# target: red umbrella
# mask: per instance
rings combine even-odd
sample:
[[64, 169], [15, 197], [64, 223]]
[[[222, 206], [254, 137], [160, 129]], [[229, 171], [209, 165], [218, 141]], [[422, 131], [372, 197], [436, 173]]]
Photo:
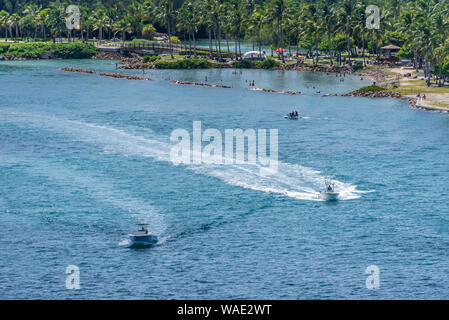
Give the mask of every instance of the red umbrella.
[[282, 48], [279, 48], [274, 51], [277, 53], [282, 52], [286, 52], [286, 49]]

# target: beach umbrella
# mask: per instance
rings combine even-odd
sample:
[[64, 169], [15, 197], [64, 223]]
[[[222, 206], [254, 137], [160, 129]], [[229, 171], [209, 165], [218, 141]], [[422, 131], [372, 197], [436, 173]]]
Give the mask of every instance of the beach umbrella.
[[275, 50], [276, 53], [285, 52], [286, 52], [286, 49], [282, 48], [279, 48]]

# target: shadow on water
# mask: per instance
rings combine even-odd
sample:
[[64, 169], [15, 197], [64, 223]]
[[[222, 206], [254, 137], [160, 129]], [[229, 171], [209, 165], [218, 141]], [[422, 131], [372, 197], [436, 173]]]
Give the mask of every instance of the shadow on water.
[[338, 205], [339, 201], [338, 200], [336, 201], [323, 201], [325, 206], [330, 207], [336, 207]]

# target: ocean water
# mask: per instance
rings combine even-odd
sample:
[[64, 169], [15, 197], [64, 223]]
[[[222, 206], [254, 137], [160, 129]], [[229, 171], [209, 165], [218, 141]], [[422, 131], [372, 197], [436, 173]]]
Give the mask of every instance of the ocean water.
[[[69, 66], [116, 72], [112, 61], [65, 61], [0, 62], [0, 299], [356, 299], [449, 299], [448, 279], [449, 215], [448, 189], [449, 167], [449, 119], [447, 115], [410, 109], [405, 101], [343, 97], [321, 97], [321, 94], [346, 92], [370, 83], [369, 79], [347, 76], [344, 82], [334, 75], [256, 70], [235, 70], [146, 71], [155, 81], [135, 81], [59, 71], [60, 67]], [[279, 129], [279, 168], [276, 174], [263, 175], [256, 165], [174, 165], [170, 160], [170, 133], [176, 129], [192, 130], [193, 121], [201, 121], [204, 129]], [[148, 221], [150, 230], [161, 240], [153, 248], [130, 249], [127, 237], [140, 221]], [[342, 198], [334, 204], [317, 199], [326, 177], [334, 179]], [[379, 266], [381, 286], [376, 290], [367, 290], [365, 269], [371, 265]], [[66, 289], [66, 268], [70, 265], [79, 266], [80, 290]], [[207, 76], [208, 83], [231, 85], [232, 89], [186, 86], [169, 83], [173, 79], [203, 82]], [[248, 82], [254, 80], [256, 88], [299, 90], [303, 95], [294, 96], [249, 90]], [[297, 109], [304, 118], [297, 121], [283, 120], [283, 114]], [[118, 71], [140, 76], [142, 71]]]

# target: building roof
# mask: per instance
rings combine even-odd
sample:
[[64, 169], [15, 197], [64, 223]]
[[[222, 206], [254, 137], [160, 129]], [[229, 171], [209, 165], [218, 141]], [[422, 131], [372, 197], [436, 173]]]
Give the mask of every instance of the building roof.
[[383, 47], [380, 49], [389, 50], [397, 50], [401, 49], [400, 47], [393, 45], [388, 45]]

